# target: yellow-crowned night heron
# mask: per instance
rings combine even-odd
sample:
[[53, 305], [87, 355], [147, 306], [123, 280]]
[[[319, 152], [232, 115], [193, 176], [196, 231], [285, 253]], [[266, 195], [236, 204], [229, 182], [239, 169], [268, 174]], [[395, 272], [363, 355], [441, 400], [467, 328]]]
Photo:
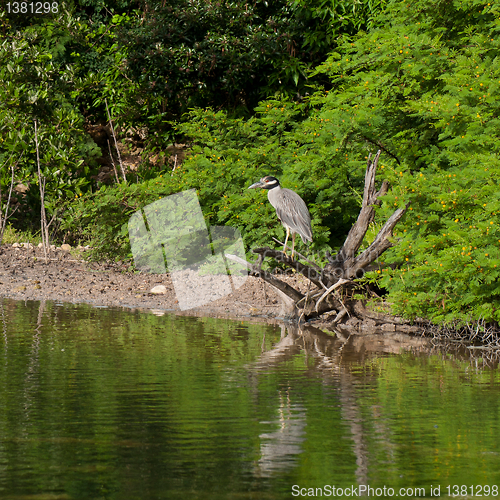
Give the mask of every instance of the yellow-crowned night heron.
[[275, 177], [269, 176], [264, 176], [260, 181], [253, 184], [248, 189], [262, 188], [268, 190], [268, 200], [275, 209], [278, 217], [287, 232], [283, 251], [286, 256], [286, 245], [291, 231], [292, 235], [292, 259], [294, 254], [295, 234], [298, 233], [301, 237], [303, 242], [309, 241], [312, 242], [311, 218], [307, 206], [301, 197], [293, 191], [285, 188], [281, 188], [279, 181]]

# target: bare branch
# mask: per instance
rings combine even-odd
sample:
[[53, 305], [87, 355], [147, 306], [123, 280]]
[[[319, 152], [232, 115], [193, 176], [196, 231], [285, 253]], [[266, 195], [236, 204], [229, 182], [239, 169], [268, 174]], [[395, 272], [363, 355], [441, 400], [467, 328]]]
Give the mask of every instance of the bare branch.
[[360, 255], [355, 260], [351, 267], [354, 271], [365, 267], [374, 261], [385, 251], [393, 245], [393, 244], [388, 238], [392, 236], [392, 232], [395, 226], [406, 212], [409, 205], [409, 202], [405, 208], [396, 210], [379, 232], [370, 246]]
[[47, 228], [49, 228], [55, 219], [55, 217], [56, 217], [58, 213], [58, 209], [56, 209], [53, 214], [50, 220], [47, 225]]
[[[18, 160], [16, 161], [15, 165], [11, 165], [11, 181], [9, 189], [9, 193], [5, 209], [5, 213], [2, 218], [1, 196], [0, 192], [0, 244], [2, 243], [3, 237], [5, 231], [7, 220], [14, 214], [17, 209], [17, 206], [9, 216], [9, 209], [14, 183], [14, 175], [15, 169], [22, 158], [24, 154], [24, 150], [20, 156]], [[13, 153], [12, 153], [8, 161], [10, 161], [12, 157]]]
[[273, 286], [282, 292], [290, 298], [295, 302], [300, 300], [305, 296], [299, 292], [289, 285], [276, 278], [266, 271], [261, 269], [259, 264], [258, 266], [243, 259], [237, 256], [230, 254], [223, 254], [228, 258], [243, 265], [247, 266], [251, 274], [260, 277]]
[[120, 153], [117, 142], [116, 136], [108, 106], [106, 98], [105, 100], [106, 108], [112, 134], [114, 141], [121, 170], [124, 181], [125, 183], [126, 181], [126, 175], [124, 165], [123, 165]]
[[34, 123], [35, 129], [35, 139], [36, 153], [38, 174], [40, 194], [41, 200], [41, 226], [42, 246], [43, 246], [45, 262], [47, 262], [47, 255], [50, 251], [50, 245], [48, 231], [47, 221], [46, 216], [44, 199], [45, 189], [45, 185], [46, 179], [41, 173], [39, 153], [38, 136], [38, 131], [37, 122], [35, 119]]
[[118, 183], [120, 182], [118, 176], [118, 175], [116, 167], [112, 153], [109, 139], [107, 140], [110, 158], [114, 171], [116, 182]]
[[354, 257], [361, 244], [370, 224], [373, 220], [375, 214], [373, 205], [379, 204], [378, 197], [386, 193], [388, 188], [388, 183], [383, 183], [381, 189], [375, 193], [375, 176], [378, 162], [381, 151], [380, 149], [375, 156], [374, 160], [371, 162], [371, 155], [369, 156], [365, 178], [365, 183], [364, 192], [361, 210], [357, 220], [349, 232], [344, 244], [338, 253], [335, 260], [343, 262], [354, 259]]
[[173, 176], [177, 165], [177, 155], [176, 153], [174, 160], [174, 165], [172, 171], [171, 176]]
[[337, 288], [338, 288], [347, 283], [351, 283], [351, 281], [347, 279], [340, 279], [339, 281], [326, 290], [317, 302], [315, 308], [316, 312], [318, 312], [318, 310], [319, 306], [324, 299], [333, 291]]
[[267, 247], [251, 249], [253, 253], [264, 254], [264, 257], [271, 257], [302, 274], [311, 281], [319, 288], [325, 288], [324, 284], [321, 281], [322, 275], [314, 269], [301, 263], [296, 261], [290, 257], [286, 256], [283, 252], [271, 249]]

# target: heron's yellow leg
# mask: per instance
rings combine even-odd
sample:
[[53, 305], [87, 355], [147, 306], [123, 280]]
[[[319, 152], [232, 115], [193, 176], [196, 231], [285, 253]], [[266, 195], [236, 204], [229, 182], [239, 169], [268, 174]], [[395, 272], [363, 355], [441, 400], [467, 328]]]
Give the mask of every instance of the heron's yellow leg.
[[286, 256], [286, 247], [289, 236], [289, 228], [286, 228], [287, 233], [286, 236], [285, 242], [284, 245], [283, 252]]

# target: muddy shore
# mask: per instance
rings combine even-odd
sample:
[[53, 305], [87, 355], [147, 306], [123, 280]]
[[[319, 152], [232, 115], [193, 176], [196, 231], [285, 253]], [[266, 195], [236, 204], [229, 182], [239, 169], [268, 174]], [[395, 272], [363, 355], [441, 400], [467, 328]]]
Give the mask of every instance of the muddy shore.
[[[83, 259], [84, 251], [64, 250], [57, 248], [51, 252], [46, 262], [42, 249], [26, 244], [18, 246], [5, 244], [0, 246], [0, 296], [20, 300], [50, 300], [77, 303], [88, 303], [97, 306], [119, 307], [150, 310], [156, 310], [191, 316], [208, 316], [237, 319], [254, 319], [269, 322], [278, 322], [283, 319], [281, 300], [271, 286], [259, 278], [249, 277], [244, 284], [233, 293], [201, 307], [180, 311], [176, 295], [169, 274], [151, 274], [131, 272], [127, 270], [128, 266], [121, 263], [102, 263], [88, 262]], [[302, 276], [287, 278], [290, 284], [304, 291], [307, 289], [307, 281]], [[163, 294], [150, 293], [152, 289], [159, 285], [164, 285]]]
[[[287, 310], [277, 292], [267, 283], [260, 278], [249, 276], [244, 284], [234, 292], [203, 306], [182, 311], [179, 306], [173, 284], [169, 274], [149, 274], [130, 271], [125, 263], [103, 263], [89, 262], [84, 259], [85, 250], [54, 248], [46, 262], [42, 249], [28, 245], [0, 245], [0, 297], [26, 301], [42, 301], [51, 300], [56, 302], [87, 303], [97, 307], [117, 307], [154, 313], [201, 317], [212, 317], [245, 321], [282, 324], [288, 320]], [[474, 340], [470, 338], [470, 333], [437, 328], [431, 329], [423, 324], [409, 324], [399, 318], [365, 309], [360, 302], [354, 307], [362, 321], [355, 317], [349, 318], [343, 325], [333, 326], [332, 321], [335, 316], [327, 314], [306, 322], [311, 326], [339, 335], [360, 334], [364, 337], [374, 336], [374, 343], [380, 343], [399, 335], [421, 338], [426, 337], [439, 341], [469, 344], [472, 340], [497, 352], [500, 344], [498, 333], [486, 329], [480, 336], [476, 331]], [[308, 288], [308, 281], [301, 274], [281, 278], [305, 294]], [[161, 294], [152, 293], [152, 289], [160, 285], [164, 288]]]

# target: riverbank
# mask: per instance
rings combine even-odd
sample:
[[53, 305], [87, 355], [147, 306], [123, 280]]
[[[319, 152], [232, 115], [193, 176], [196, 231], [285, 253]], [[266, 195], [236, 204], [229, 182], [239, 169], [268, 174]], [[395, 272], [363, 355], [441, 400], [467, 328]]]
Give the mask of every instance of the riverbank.
[[[52, 250], [46, 262], [42, 249], [26, 244], [18, 246], [8, 245], [0, 245], [0, 296], [21, 300], [49, 300], [78, 303], [89, 303], [97, 306], [120, 307], [166, 311], [189, 316], [208, 316], [241, 319], [254, 318], [269, 322], [276, 322], [283, 319], [284, 313], [280, 299], [272, 287], [259, 278], [249, 276], [244, 284], [233, 293], [201, 307], [180, 311], [176, 295], [169, 274], [150, 274], [130, 272], [127, 265], [120, 263], [101, 263], [89, 262], [84, 259], [84, 249], [78, 250], [65, 246]], [[307, 288], [307, 280], [301, 276], [286, 278], [289, 283], [305, 292]], [[160, 293], [153, 293], [154, 287], [160, 287]]]
[[[180, 311], [173, 284], [169, 274], [150, 274], [131, 272], [126, 264], [89, 262], [84, 259], [85, 249], [76, 250], [64, 245], [52, 250], [46, 261], [42, 249], [31, 245], [0, 245], [0, 296], [17, 300], [49, 300], [76, 303], [88, 303], [98, 307], [120, 307], [189, 316], [203, 316], [272, 323], [281, 323], [286, 317], [287, 312], [277, 292], [260, 278], [249, 276], [244, 284], [234, 292], [204, 306]], [[364, 321], [350, 317], [345, 324], [334, 328], [332, 324], [333, 316], [326, 314], [307, 323], [324, 330], [389, 334], [395, 332], [425, 335], [436, 339], [468, 342], [473, 341], [495, 347], [498, 343], [498, 332], [472, 327], [460, 330], [439, 328], [424, 322], [416, 325], [408, 324], [399, 318], [365, 309], [360, 302], [356, 307]], [[301, 275], [279, 277], [303, 293], [307, 292], [308, 281]], [[161, 287], [160, 293], [153, 293], [154, 287]]]
[[[89, 262], [84, 259], [85, 249], [73, 249], [66, 245], [52, 250], [46, 261], [42, 249], [28, 244], [0, 245], [0, 296], [20, 300], [50, 300], [77, 303], [88, 303], [96, 306], [121, 307], [161, 311], [190, 316], [208, 316], [232, 319], [251, 319], [274, 323], [286, 320], [289, 312], [273, 287], [258, 277], [249, 276], [244, 284], [234, 292], [200, 307], [180, 311], [170, 274], [151, 274], [131, 272], [126, 264]], [[396, 319], [387, 322], [387, 315], [374, 313], [362, 323], [355, 318], [348, 319], [346, 327], [374, 332], [393, 332], [397, 330], [407, 333], [418, 333], [418, 327], [404, 324]], [[301, 274], [279, 278], [303, 293], [307, 293], [308, 281]], [[308, 323], [330, 330], [333, 316], [326, 314]]]

